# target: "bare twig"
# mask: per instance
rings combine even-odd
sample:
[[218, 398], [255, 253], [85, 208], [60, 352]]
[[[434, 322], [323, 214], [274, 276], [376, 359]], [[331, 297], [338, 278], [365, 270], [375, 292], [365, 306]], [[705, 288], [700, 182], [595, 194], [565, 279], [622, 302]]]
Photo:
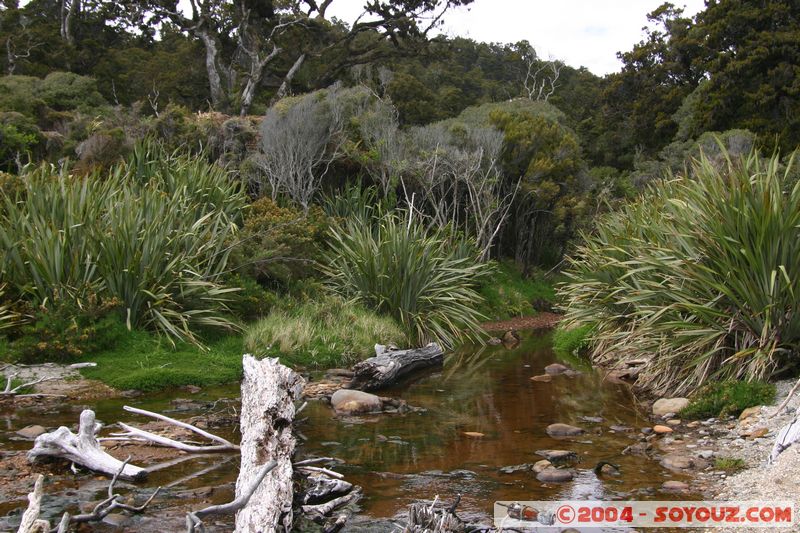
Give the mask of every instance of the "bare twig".
[[793, 396], [800, 387], [800, 379], [797, 382], [789, 392], [787, 396], [777, 409], [768, 417], [772, 418], [778, 415], [788, 404]]

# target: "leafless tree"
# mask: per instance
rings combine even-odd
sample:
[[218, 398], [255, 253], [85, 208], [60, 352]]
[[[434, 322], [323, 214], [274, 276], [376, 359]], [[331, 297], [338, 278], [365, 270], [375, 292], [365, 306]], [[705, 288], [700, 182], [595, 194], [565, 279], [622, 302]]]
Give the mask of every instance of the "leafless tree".
[[[519, 180], [512, 184], [507, 183], [499, 166], [499, 160], [503, 144], [503, 134], [492, 128], [467, 128], [457, 136], [444, 125], [435, 124], [412, 130], [412, 144], [417, 150], [412, 163], [417, 184], [420, 189], [423, 205], [421, 213], [427, 217], [432, 225], [440, 228], [451, 226], [461, 230], [474, 239], [479, 250], [481, 260], [488, 259], [493, 244], [508, 214], [519, 187]], [[411, 201], [407, 196], [406, 201], [411, 206]]]
[[379, 186], [384, 196], [388, 196], [396, 188], [398, 180], [406, 165], [406, 151], [403, 137], [399, 128], [397, 109], [390, 103], [380, 99], [375, 99], [359, 116], [359, 125], [361, 140], [368, 154], [364, 164], [366, 171]]
[[548, 101], [549, 97], [553, 95], [558, 85], [557, 83], [564, 64], [557, 60], [551, 59], [544, 61], [537, 57], [535, 50], [531, 47], [525, 55], [523, 59], [526, 67], [523, 84], [526, 96], [531, 100], [544, 101]]
[[307, 211], [322, 179], [327, 173], [332, 163], [340, 157], [344, 140], [343, 129], [344, 125], [343, 106], [340, 87], [336, 85], [328, 89], [306, 95], [290, 105], [274, 105], [268, 110], [261, 124], [260, 156], [258, 162], [265, 181], [258, 185], [262, 195], [268, 187], [273, 200], [283, 193]]

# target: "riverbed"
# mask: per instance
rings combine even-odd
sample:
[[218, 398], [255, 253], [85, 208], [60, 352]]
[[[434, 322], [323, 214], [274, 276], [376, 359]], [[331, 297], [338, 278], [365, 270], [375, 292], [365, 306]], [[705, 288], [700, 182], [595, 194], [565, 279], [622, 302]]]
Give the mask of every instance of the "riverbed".
[[[640, 412], [627, 385], [605, 381], [603, 374], [576, 361], [561, 361], [577, 371], [536, 382], [531, 377], [543, 374], [546, 365], [556, 362], [549, 334], [528, 332], [518, 346], [466, 346], [446, 356], [443, 368], [419, 374], [380, 395], [402, 398], [422, 411], [338, 418], [324, 401], [312, 401], [302, 414], [308, 419], [298, 427], [305, 438], [298, 447], [300, 456], [330, 456], [340, 461], [336, 468], [349, 481], [363, 487], [365, 497], [358, 503], [358, 512], [345, 531], [386, 531], [401, 521], [407, 506], [414, 501], [438, 499], [451, 503], [460, 494], [459, 515], [469, 522], [489, 524], [495, 500], [612, 499], [673, 499], [659, 491], [663, 480], [685, 478], [662, 467], [656, 460], [636, 455], [623, 455], [621, 451], [638, 440], [640, 428], [651, 424]], [[176, 418], [215, 424], [210, 430], [235, 441], [238, 437], [236, 423], [238, 385], [200, 390], [178, 389], [157, 394], [116, 398], [88, 404], [66, 402], [57, 406], [17, 408], [2, 405], [0, 443], [4, 456], [0, 477], [0, 530], [14, 529], [26, 504], [25, 494], [8, 481], [30, 473], [20, 458], [33, 443], [16, 435], [15, 431], [35, 423], [51, 429], [63, 424], [74, 428], [82, 408], [94, 408], [100, 421], [110, 424], [120, 421], [144, 424], [147, 420], [121, 410], [125, 404], [165, 413]], [[119, 490], [139, 503], [157, 486], [165, 487], [143, 517], [117, 517], [116, 531], [180, 531], [186, 511], [232, 499], [238, 464], [235, 456], [212, 455], [194, 458], [153, 472], [145, 483], [120, 485]], [[45, 465], [35, 469], [48, 475], [43, 515], [55, 522], [63, 510], [78, 512], [77, 501], [101, 500], [108, 481], [84, 472], [75, 475], [62, 465]], [[529, 469], [505, 474], [506, 467], [542, 460], [537, 450], [566, 449], [577, 453], [576, 477], [568, 483], [541, 483]], [[565, 423], [585, 429], [585, 434], [565, 439], [549, 437], [545, 430], [552, 423]], [[150, 466], [181, 457], [173, 450], [150, 449], [151, 456], [137, 457], [139, 466]], [[593, 469], [600, 460], [619, 465], [619, 474], [595, 475]], [[232, 519], [221, 519], [211, 526], [220, 531], [231, 530]], [[109, 452], [124, 460], [127, 447], [114, 444]], [[111, 526], [97, 525], [96, 531], [111, 530]]]

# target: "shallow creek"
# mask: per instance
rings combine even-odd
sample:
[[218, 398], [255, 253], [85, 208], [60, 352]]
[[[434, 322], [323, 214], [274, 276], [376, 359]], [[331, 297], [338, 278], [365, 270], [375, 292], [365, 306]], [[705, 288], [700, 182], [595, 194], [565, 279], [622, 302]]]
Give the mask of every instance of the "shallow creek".
[[[674, 499], [658, 490], [664, 479], [682, 479], [648, 458], [620, 454], [650, 422], [638, 414], [627, 387], [604, 382], [600, 373], [584, 367], [578, 376], [554, 376], [551, 382], [530, 381], [556, 359], [550, 347], [550, 335], [528, 333], [518, 347], [465, 347], [447, 356], [442, 369], [417, 375], [380, 395], [404, 398], [411, 406], [425, 408], [425, 412], [337, 418], [325, 402], [311, 402], [302, 415], [309, 418], [300, 428], [307, 440], [299, 446], [301, 456], [332, 456], [344, 462], [335, 468], [351, 482], [365, 488], [359, 515], [345, 531], [388, 531], [410, 502], [438, 497], [448, 502], [461, 493], [459, 515], [469, 521], [489, 524], [494, 500], [583, 499]], [[135, 494], [140, 502], [156, 485], [168, 486], [143, 517], [126, 521], [122, 531], [180, 531], [184, 511], [230, 500], [238, 466], [234, 457], [203, 456], [154, 472], [144, 484], [121, 484], [118, 492]], [[134, 398], [106, 400], [97, 405], [66, 404], [43, 412], [34, 408], [0, 411], [0, 448], [5, 451], [30, 449], [31, 441], [15, 440], [14, 431], [33, 423], [52, 429], [63, 424], [75, 428], [81, 408], [92, 407], [103, 422], [146, 421], [121, 410], [126, 403], [182, 419], [222, 410], [235, 415], [236, 403], [214, 402], [219, 398], [236, 398], [237, 385], [190, 393], [180, 390]], [[108, 481], [92, 476], [48, 475], [44, 514], [54, 520], [61, 510], [77, 511], [76, 500], [91, 501], [102, 499]], [[539, 461], [536, 450], [565, 449], [578, 453], [577, 478], [564, 484], [538, 482], [532, 472], [502, 474], [501, 467]], [[26, 498], [22, 496], [0, 502], [0, 531], [17, 525]], [[545, 428], [556, 421], [582, 427], [588, 432], [577, 438], [557, 439], [547, 436]], [[601, 460], [620, 465], [621, 475], [597, 477], [591, 469]], [[238, 439], [235, 427], [210, 428], [222, 436]], [[219, 520], [218, 531], [229, 531], [232, 520]], [[170, 453], [148, 461], [155, 464], [177, 454]], [[612, 430], [611, 426], [627, 426], [637, 431]], [[591, 422], [581, 417], [603, 417], [603, 422]], [[111, 453], [124, 459], [124, 447]], [[466, 432], [481, 433], [482, 437], [468, 436]], [[207, 474], [194, 475], [207, 467]]]

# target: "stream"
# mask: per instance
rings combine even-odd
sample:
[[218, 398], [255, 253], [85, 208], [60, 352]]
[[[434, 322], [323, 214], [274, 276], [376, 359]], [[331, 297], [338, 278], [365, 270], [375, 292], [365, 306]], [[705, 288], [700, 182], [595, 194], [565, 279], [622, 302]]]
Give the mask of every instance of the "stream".
[[[535, 382], [529, 378], [543, 373], [545, 366], [556, 361], [549, 333], [526, 333], [517, 348], [466, 346], [446, 356], [443, 368], [414, 375], [411, 380], [379, 394], [403, 399], [424, 412], [338, 418], [324, 401], [311, 401], [303, 413], [308, 419], [299, 429], [307, 439], [299, 444], [299, 456], [332, 456], [343, 462], [335, 468], [349, 481], [363, 487], [365, 496], [358, 504], [359, 511], [344, 531], [391, 531], [402, 519], [409, 503], [436, 497], [450, 503], [459, 493], [462, 498], [457, 511], [467, 522], [490, 524], [494, 500], [617, 499], [674, 499], [658, 491], [665, 479], [685, 479], [645, 457], [620, 454], [625, 447], [637, 441], [638, 429], [651, 423], [637, 412], [627, 386], [607, 383], [599, 372], [580, 366], [581, 361], [559, 361], [582, 371], [576, 376], [554, 376], [551, 382]], [[148, 466], [179, 457], [186, 461], [153, 472], [145, 483], [119, 483], [117, 491], [142, 503], [157, 485], [165, 488], [141, 517], [114, 516], [107, 524], [93, 526], [93, 531], [183, 531], [185, 511], [231, 500], [239, 462], [231, 455], [180, 456], [173, 450], [151, 448], [153, 456], [138, 465]], [[238, 384], [190, 393], [181, 389], [129, 398], [114, 398], [92, 405], [66, 403], [46, 409], [0, 407], [0, 449], [6, 455], [30, 449], [32, 442], [16, 436], [15, 431], [35, 423], [51, 429], [63, 424], [75, 429], [81, 409], [91, 407], [100, 420], [111, 425], [118, 420], [143, 425], [149, 420], [121, 410], [127, 404], [184, 419], [214, 412], [231, 422], [208, 430], [238, 441], [235, 424], [238, 402], [229, 399], [238, 397]], [[48, 475], [42, 515], [56, 523], [62, 511], [79, 512], [77, 501], [91, 502], [103, 499], [109, 480], [84, 473], [75, 476], [67, 471], [62, 475]], [[536, 450], [565, 449], [578, 453], [577, 476], [569, 483], [541, 483], [531, 471], [501, 473], [501, 468], [540, 460]], [[15, 529], [27, 503], [24, 494], [16, 498], [0, 498], [0, 531]], [[560, 422], [585, 428], [586, 434], [568, 439], [550, 438], [545, 431], [547, 425]], [[596, 477], [592, 469], [600, 460], [620, 465], [621, 475]], [[0, 488], [16, 476], [14, 462], [6, 459], [0, 473]], [[233, 518], [224, 517], [210, 524], [211, 530], [231, 531]], [[110, 452], [120, 458], [127, 456], [122, 447]], [[45, 466], [36, 471], [58, 471]]]

